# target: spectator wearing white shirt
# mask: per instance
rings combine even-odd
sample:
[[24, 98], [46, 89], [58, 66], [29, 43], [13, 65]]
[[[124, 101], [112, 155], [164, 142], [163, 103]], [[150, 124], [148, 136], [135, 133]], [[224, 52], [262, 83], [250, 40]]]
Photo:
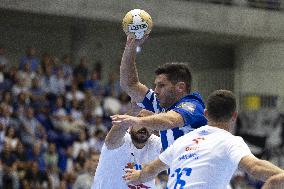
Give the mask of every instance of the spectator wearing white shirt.
[[61, 95], [65, 93], [66, 84], [65, 82], [64, 73], [62, 68], [58, 68], [57, 73], [56, 71], [56, 75], [52, 75], [50, 78], [50, 92], [57, 95]]
[[85, 131], [80, 131], [79, 136], [79, 140], [74, 142], [73, 147], [73, 158], [76, 158], [78, 155], [80, 150], [84, 150], [84, 151], [88, 152], [89, 148], [89, 145], [86, 139], [86, 135]]

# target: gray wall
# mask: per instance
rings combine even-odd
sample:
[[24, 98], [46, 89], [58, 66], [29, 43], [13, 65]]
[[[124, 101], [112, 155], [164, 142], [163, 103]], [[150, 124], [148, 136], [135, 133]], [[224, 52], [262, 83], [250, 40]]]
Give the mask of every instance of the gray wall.
[[0, 18], [0, 33], [1, 31], [0, 40], [0, 44], [4, 46], [7, 50], [7, 54], [13, 64], [18, 64], [19, 57], [25, 54], [25, 50], [27, 46], [35, 46], [38, 50], [38, 54], [42, 54], [44, 52], [49, 52], [59, 57], [66, 53], [70, 53], [71, 47], [71, 40], [70, 23], [67, 22], [67, 19], [59, 19], [56, 17], [51, 17], [36, 15], [17, 13], [13, 12], [1, 11]]
[[[54, 16], [47, 16], [13, 12], [6, 12], [0, 16], [0, 24], [6, 27], [0, 27], [1, 34], [0, 38], [2, 44], [7, 47], [8, 54], [13, 63], [17, 63], [20, 56], [24, 54], [25, 46], [35, 46], [39, 51], [38, 56], [47, 51], [60, 58], [66, 53], [72, 53], [76, 64], [81, 56], [87, 55], [90, 66], [99, 61], [103, 63], [104, 79], [105, 81], [109, 72], [119, 74], [118, 70], [125, 43], [126, 37], [121, 28], [120, 24], [103, 21], [93, 21]], [[233, 89], [233, 80], [228, 79], [227, 83], [215, 82], [225, 77], [230, 79], [233, 67], [233, 47], [229, 45], [212, 44], [208, 43], [199, 44], [178, 33], [167, 32], [158, 33], [164, 29], [156, 29], [142, 48], [142, 52], [138, 54], [137, 61], [141, 81], [151, 87], [153, 83], [155, 68], [162, 63], [174, 61], [184, 62], [188, 62], [193, 71], [193, 83], [194, 89], [200, 90], [206, 97], [208, 93], [217, 88], [226, 88]], [[212, 76], [211, 72], [214, 72], [214, 82], [211, 80]]]

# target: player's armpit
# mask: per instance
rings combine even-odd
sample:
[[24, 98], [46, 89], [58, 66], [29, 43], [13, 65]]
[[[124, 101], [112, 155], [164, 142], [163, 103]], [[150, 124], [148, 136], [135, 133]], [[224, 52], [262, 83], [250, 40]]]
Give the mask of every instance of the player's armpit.
[[261, 160], [252, 155], [249, 155], [242, 158], [239, 164], [239, 167], [246, 172], [254, 177], [259, 180], [265, 181], [272, 176], [282, 173], [284, 173], [284, 171], [278, 167], [267, 161], [263, 160]]
[[148, 90], [149, 90], [148, 87], [147, 87], [143, 84], [139, 82], [132, 84], [124, 84], [125, 87], [123, 88], [126, 92], [131, 98], [132, 102], [139, 103], [143, 101]]

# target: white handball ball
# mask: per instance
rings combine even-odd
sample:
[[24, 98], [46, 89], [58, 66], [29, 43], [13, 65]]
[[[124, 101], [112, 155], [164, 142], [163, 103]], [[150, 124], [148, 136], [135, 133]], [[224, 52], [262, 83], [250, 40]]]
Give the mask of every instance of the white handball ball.
[[132, 33], [134, 34], [136, 39], [142, 39], [145, 34], [149, 34], [150, 33], [153, 26], [153, 22], [151, 17], [146, 11], [139, 9], [133, 9], [127, 13], [123, 19], [122, 24], [124, 32], [128, 35], [128, 34]]

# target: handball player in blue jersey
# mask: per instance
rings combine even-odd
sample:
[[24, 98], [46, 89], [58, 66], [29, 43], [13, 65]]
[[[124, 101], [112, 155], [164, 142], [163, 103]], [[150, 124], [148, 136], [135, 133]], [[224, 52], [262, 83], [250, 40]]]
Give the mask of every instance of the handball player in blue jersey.
[[191, 83], [192, 79], [190, 70], [185, 63], [167, 63], [157, 68], [155, 72], [156, 76], [154, 83], [155, 83], [155, 90], [150, 89], [141, 83], [139, 81], [135, 60], [136, 58], [136, 48], [142, 45], [147, 37], [146, 36], [140, 40], [135, 39], [133, 35], [128, 35], [127, 40], [120, 67], [120, 83], [123, 90], [126, 91], [133, 101], [143, 108], [151, 111], [157, 113], [151, 116], [145, 117], [135, 117], [127, 115], [116, 115], [112, 116], [113, 123], [122, 126], [129, 125], [137, 125], [154, 129], [159, 130], [163, 148], [164, 150], [178, 138], [195, 129], [207, 124], [207, 121], [204, 115], [204, 110], [205, 106], [199, 93], [195, 92], [191, 94]]

